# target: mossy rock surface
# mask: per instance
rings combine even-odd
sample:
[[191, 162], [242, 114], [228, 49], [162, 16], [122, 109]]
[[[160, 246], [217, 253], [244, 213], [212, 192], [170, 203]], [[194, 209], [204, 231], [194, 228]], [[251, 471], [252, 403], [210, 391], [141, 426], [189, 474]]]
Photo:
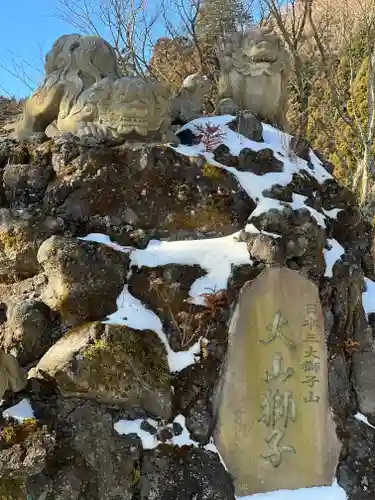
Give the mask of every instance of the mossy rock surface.
[[104, 245], [57, 236], [52, 236], [41, 245], [38, 251], [38, 260], [48, 278], [48, 285], [43, 295], [43, 301], [53, 310], [58, 311], [67, 326], [72, 327], [83, 322], [92, 321], [104, 318], [116, 310], [116, 300], [125, 284], [128, 258], [125, 254], [114, 250]]
[[22, 480], [9, 478], [5, 477], [0, 477], [0, 500], [27, 500], [27, 498], [24, 481]]
[[140, 407], [151, 414], [168, 419], [171, 413], [171, 385], [165, 348], [155, 332], [149, 331], [135, 331], [126, 326], [110, 325], [94, 322], [72, 329], [51, 348], [41, 360], [36, 369], [38, 377], [51, 377], [55, 379], [64, 396], [75, 396], [90, 399], [107, 404], [118, 404], [128, 408]]

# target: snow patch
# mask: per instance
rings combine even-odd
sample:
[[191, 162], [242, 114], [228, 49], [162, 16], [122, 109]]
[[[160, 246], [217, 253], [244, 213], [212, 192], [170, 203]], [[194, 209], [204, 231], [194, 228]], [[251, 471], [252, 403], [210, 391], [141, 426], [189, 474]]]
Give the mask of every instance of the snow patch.
[[327, 243], [330, 248], [328, 249], [324, 249], [324, 256], [326, 264], [325, 277], [333, 277], [333, 269], [334, 265], [345, 253], [345, 249], [334, 239], [327, 239]]
[[299, 194], [293, 193], [292, 195], [293, 201], [291, 204], [292, 210], [306, 209], [309, 211], [312, 216], [322, 228], [326, 228], [325, 220], [325, 216], [306, 204], [305, 203], [308, 197]]
[[204, 299], [200, 294], [207, 293], [213, 293], [226, 288], [232, 265], [251, 264], [251, 262], [246, 243], [237, 241], [239, 233], [232, 235], [219, 238], [196, 240], [166, 242], [162, 241], [157, 245], [150, 243], [146, 249], [133, 251], [131, 255], [131, 266], [155, 268], [153, 267], [164, 266], [170, 264], [193, 265], [198, 265], [208, 273], [194, 282], [191, 287], [189, 294], [194, 304], [201, 305], [205, 304]]
[[20, 424], [26, 419], [34, 419], [35, 417], [34, 412], [30, 403], [28, 399], [23, 399], [17, 404], [3, 411], [3, 418], [12, 418], [16, 419]]
[[116, 250], [125, 253], [127, 253], [133, 250], [133, 247], [130, 247], [122, 246], [117, 243], [112, 241], [109, 236], [101, 233], [91, 233], [83, 237], [78, 237], [77, 239], [84, 241], [90, 242], [94, 242], [103, 244]]
[[[311, 150], [309, 152], [309, 156], [311, 164], [312, 164], [315, 178], [321, 183], [323, 183], [327, 180], [329, 179], [333, 179], [333, 176], [330, 174], [328, 172], [321, 161], [319, 159], [315, 153]], [[310, 174], [312, 173], [310, 169]]]
[[368, 426], [374, 429], [375, 429], [375, 426], [374, 426], [369, 422], [367, 417], [359, 412], [357, 412], [354, 416], [354, 417], [356, 420], [366, 424]]
[[144, 306], [139, 299], [130, 294], [127, 284], [117, 299], [116, 303], [118, 308], [116, 312], [108, 316], [108, 319], [103, 322], [109, 324], [125, 325], [136, 330], [154, 330], [159, 336], [163, 333], [162, 324], [159, 318], [155, 313]]
[[262, 234], [275, 238], [281, 238], [281, 235], [278, 234], [257, 229], [252, 223], [245, 225], [245, 232], [251, 234]]
[[330, 210], [326, 210], [322, 208], [322, 210], [326, 216], [327, 216], [332, 219], [337, 219], [338, 214], [344, 209], [339, 209], [335, 208]]
[[173, 351], [170, 346], [167, 337], [163, 331], [162, 324], [159, 318], [155, 313], [144, 306], [139, 299], [131, 295], [126, 285], [117, 300], [117, 311], [107, 317], [103, 323], [119, 325], [124, 325], [136, 330], [151, 330], [156, 333], [165, 347], [167, 352], [168, 362], [169, 368], [171, 372], [178, 372], [191, 365], [196, 362], [196, 357], [200, 352], [200, 341], [197, 341], [188, 351]]
[[366, 314], [367, 315], [375, 312], [375, 283], [371, 280], [367, 278], [364, 279], [366, 286], [366, 290], [362, 295], [362, 304]]
[[[157, 440], [155, 436], [146, 431], [141, 429], [141, 425], [144, 420], [142, 419], [138, 419], [136, 420], [120, 420], [114, 424], [114, 429], [119, 435], [135, 434], [141, 439], [143, 448], [147, 450], [148, 449], [154, 449], [157, 445]], [[147, 422], [153, 426], [157, 428], [158, 423], [151, 419], [147, 419]]]
[[[163, 443], [157, 439], [156, 435], [153, 435], [147, 431], [141, 429], [141, 425], [144, 419], [138, 419], [136, 420], [121, 420], [115, 423], [114, 426], [115, 431], [119, 434], [136, 434], [140, 437], [144, 449], [152, 449]], [[173, 423], [179, 423], [183, 429], [181, 434], [177, 436], [173, 436], [170, 440], [166, 440], [168, 444], [180, 447], [185, 446], [190, 446], [199, 447], [202, 445], [190, 438], [190, 434], [186, 427], [186, 418], [181, 414], [174, 418], [174, 422], [165, 426], [160, 426], [158, 422], [151, 419], [145, 420], [156, 429], [160, 430], [164, 428], [169, 428], [173, 429]], [[219, 454], [212, 440], [204, 448]]]

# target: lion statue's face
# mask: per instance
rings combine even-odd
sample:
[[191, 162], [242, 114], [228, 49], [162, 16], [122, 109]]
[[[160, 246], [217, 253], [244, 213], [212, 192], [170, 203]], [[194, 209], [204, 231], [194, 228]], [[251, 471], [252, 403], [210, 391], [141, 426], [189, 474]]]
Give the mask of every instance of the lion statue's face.
[[256, 27], [248, 30], [241, 38], [240, 42], [234, 50], [233, 55], [233, 59], [234, 67], [241, 73], [254, 76], [262, 74], [273, 75], [283, 70], [284, 66], [288, 64], [288, 56], [280, 38], [269, 29]]
[[170, 95], [167, 89], [157, 84], [152, 84], [139, 77], [122, 77], [114, 82], [111, 93], [109, 106], [100, 103], [99, 108], [99, 113], [101, 120], [110, 122], [112, 127], [115, 128], [120, 135], [126, 135], [133, 131], [143, 136], [147, 135], [149, 131], [158, 130], [161, 125], [164, 121], [168, 112], [168, 99]]
[[83, 93], [77, 104], [72, 110], [72, 115], [76, 121], [95, 121], [111, 129], [117, 135], [126, 135], [135, 132], [144, 137], [151, 131], [157, 131], [166, 120], [169, 115], [169, 101], [170, 93], [166, 88], [158, 84], [152, 84], [140, 77], [130, 76], [125, 76], [118, 79], [105, 78]]
[[69, 35], [64, 35], [58, 38], [53, 45], [50, 51], [46, 54], [45, 59], [45, 64], [44, 66], [45, 74], [48, 75], [52, 74], [53, 72], [64, 68], [67, 63], [67, 56], [72, 45], [80, 39], [82, 35], [76, 34]]

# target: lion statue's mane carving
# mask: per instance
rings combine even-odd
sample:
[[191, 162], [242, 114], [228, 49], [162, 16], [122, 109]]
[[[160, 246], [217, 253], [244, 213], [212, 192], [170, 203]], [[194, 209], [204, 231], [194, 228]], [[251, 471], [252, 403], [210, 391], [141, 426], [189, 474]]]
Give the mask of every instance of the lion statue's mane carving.
[[109, 43], [97, 36], [82, 36], [78, 34], [62, 35], [57, 39], [52, 48], [47, 54], [45, 60], [45, 80], [26, 102], [22, 115], [15, 127], [15, 136], [21, 140], [28, 140], [34, 133], [45, 132], [47, 126], [56, 120], [58, 129], [63, 132], [72, 128], [66, 120], [73, 106], [82, 92], [104, 77], [118, 78], [116, 53]]
[[287, 130], [286, 112], [287, 108], [287, 87], [290, 71], [290, 58], [279, 36], [273, 33], [268, 27], [253, 27], [242, 33], [237, 33], [227, 40], [222, 51], [218, 53], [220, 64], [220, 75], [218, 87], [217, 114], [233, 114], [239, 111], [248, 111], [256, 115], [261, 119]]

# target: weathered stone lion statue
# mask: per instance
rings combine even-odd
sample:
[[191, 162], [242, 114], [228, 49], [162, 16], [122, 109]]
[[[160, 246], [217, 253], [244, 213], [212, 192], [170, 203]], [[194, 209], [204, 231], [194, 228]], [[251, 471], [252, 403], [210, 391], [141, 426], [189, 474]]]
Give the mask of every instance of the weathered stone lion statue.
[[63, 132], [71, 127], [67, 118], [73, 106], [82, 92], [106, 76], [114, 78], [118, 77], [116, 54], [113, 48], [102, 38], [95, 36], [84, 36], [73, 34], [60, 36], [54, 44], [50, 52], [46, 55], [45, 64], [46, 77], [41, 85], [26, 102], [22, 116], [16, 125], [15, 130], [16, 137], [21, 140], [29, 139], [34, 133], [44, 133], [48, 125], [57, 120], [57, 128]]
[[109, 138], [160, 140], [178, 142], [178, 138], [172, 133], [171, 126], [172, 122], [185, 122], [200, 116], [202, 112], [202, 98], [209, 88], [209, 82], [202, 74], [193, 74], [186, 78], [178, 94], [172, 97], [166, 87], [136, 75], [119, 76], [115, 51], [106, 41], [99, 37], [72, 34], [59, 37], [46, 57], [45, 68], [46, 77], [42, 84], [26, 102], [23, 113], [15, 128], [15, 136], [20, 140], [27, 140], [37, 133], [44, 134], [48, 126], [55, 123], [56, 135], [60, 133], [71, 133], [80, 137], [92, 136], [98, 139]]
[[108, 77], [104, 78], [82, 93], [66, 118], [63, 129], [81, 137], [90, 135], [99, 138], [114, 138], [130, 136], [134, 134], [136, 136], [175, 141], [177, 139], [171, 132], [170, 94], [166, 87], [155, 83], [150, 83], [141, 77], [133, 76], [126, 76], [115, 79]]
[[240, 110], [247, 111], [256, 115], [261, 119], [287, 130], [286, 112], [287, 108], [287, 84], [290, 72], [290, 61], [289, 56], [280, 38], [269, 29], [264, 27], [253, 27], [243, 33], [236, 33], [226, 42], [223, 51], [218, 54], [220, 63], [220, 75], [218, 87], [217, 114], [234, 114]]

